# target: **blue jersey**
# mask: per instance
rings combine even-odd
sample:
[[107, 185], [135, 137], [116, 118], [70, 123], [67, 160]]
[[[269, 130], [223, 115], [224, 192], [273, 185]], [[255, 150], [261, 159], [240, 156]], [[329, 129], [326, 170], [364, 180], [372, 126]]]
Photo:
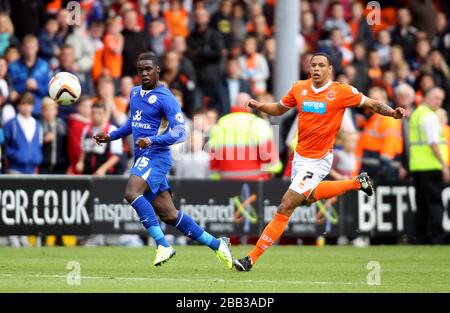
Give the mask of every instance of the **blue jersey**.
[[143, 90], [141, 86], [137, 86], [132, 89], [130, 96], [130, 116], [125, 124], [117, 130], [110, 133], [110, 140], [115, 140], [133, 134], [133, 142], [135, 143], [138, 138], [142, 138], [146, 137], [150, 139], [151, 145], [145, 149], [141, 149], [135, 144], [134, 149], [135, 159], [145, 156], [171, 159], [169, 145], [171, 145], [185, 140], [185, 127], [184, 116], [176, 99], [169, 89], [162, 85], [150, 90]]

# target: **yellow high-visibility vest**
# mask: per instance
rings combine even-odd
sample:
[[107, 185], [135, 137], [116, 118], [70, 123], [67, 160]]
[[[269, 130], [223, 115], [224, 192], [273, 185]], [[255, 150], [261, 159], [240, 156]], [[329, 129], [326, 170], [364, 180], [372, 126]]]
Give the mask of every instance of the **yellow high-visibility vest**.
[[[419, 105], [415, 111], [411, 114], [409, 130], [410, 140], [410, 161], [409, 166], [411, 172], [418, 171], [442, 170], [442, 166], [438, 159], [435, 156], [427, 140], [423, 127], [423, 122], [425, 117], [430, 114], [437, 114], [425, 105]], [[442, 157], [447, 165], [448, 160], [448, 145], [445, 139], [442, 130], [439, 136], [439, 149]]]

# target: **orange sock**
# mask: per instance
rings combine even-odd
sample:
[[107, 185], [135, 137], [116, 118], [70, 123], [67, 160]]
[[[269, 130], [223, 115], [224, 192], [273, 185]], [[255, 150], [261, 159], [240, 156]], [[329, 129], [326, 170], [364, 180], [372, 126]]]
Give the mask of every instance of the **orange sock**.
[[288, 222], [289, 217], [276, 212], [274, 217], [271, 221], [265, 228], [263, 232], [257, 242], [255, 246], [249, 254], [252, 260], [253, 265], [268, 247], [269, 248], [273, 243], [277, 241], [283, 232]]
[[360, 182], [355, 179], [350, 180], [336, 181], [321, 181], [314, 191], [314, 200], [327, 199], [336, 196], [338, 196], [348, 191], [352, 190], [356, 190], [360, 189]]

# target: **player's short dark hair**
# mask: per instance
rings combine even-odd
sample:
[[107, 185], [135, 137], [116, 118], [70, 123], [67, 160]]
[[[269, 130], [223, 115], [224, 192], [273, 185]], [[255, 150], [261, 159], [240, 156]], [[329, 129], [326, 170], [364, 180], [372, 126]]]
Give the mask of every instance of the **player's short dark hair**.
[[138, 62], [141, 61], [147, 60], [152, 61], [154, 65], [159, 66], [159, 60], [157, 56], [152, 52], [143, 52], [145, 53], [141, 53], [138, 58]]
[[311, 60], [315, 57], [318, 56], [322, 56], [326, 58], [329, 64], [329, 65], [333, 65], [332, 62], [331, 56], [328, 54], [324, 52], [317, 52], [312, 55]]

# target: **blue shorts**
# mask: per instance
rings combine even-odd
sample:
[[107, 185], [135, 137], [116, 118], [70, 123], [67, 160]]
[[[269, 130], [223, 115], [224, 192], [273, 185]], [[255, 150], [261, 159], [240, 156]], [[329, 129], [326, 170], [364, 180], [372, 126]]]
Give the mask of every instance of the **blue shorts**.
[[167, 179], [167, 175], [170, 170], [171, 166], [171, 161], [164, 158], [152, 158], [145, 156], [140, 156], [135, 162], [131, 170], [130, 175], [134, 175], [140, 177], [146, 181], [148, 185], [150, 190], [144, 194], [145, 198], [151, 203], [157, 195], [162, 192], [168, 190], [170, 191], [170, 187]]

